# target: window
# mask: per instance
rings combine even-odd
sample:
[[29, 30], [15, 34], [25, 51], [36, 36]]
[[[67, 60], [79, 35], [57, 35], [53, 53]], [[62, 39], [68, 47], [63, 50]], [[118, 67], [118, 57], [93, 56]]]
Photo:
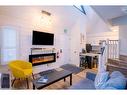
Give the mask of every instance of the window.
[[19, 41], [18, 37], [19, 39], [17, 31], [15, 28], [9, 27], [2, 27], [0, 32], [1, 34], [1, 64], [4, 65], [8, 63], [9, 61], [17, 59], [18, 55], [18, 41]]
[[81, 12], [86, 15], [86, 12], [83, 5], [79, 5], [79, 6], [74, 5], [75, 9], [76, 8]]

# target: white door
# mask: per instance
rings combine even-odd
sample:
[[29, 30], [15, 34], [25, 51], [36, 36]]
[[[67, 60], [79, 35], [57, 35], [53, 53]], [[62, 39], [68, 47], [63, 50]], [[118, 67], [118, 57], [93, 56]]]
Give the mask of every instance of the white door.
[[73, 41], [70, 41], [74, 44], [72, 45], [71, 46], [71, 64], [77, 65], [78, 67], [79, 63], [79, 51], [80, 53], [79, 48], [80, 48], [78, 44], [75, 43], [77, 43], [76, 39], [75, 42], [73, 38]]
[[70, 40], [69, 35], [65, 34], [64, 35], [64, 42], [63, 40], [64, 44], [63, 51], [64, 60], [64, 64], [69, 64], [70, 62]]
[[[58, 45], [57, 46], [59, 47], [57, 47], [59, 50], [59, 54], [60, 58], [57, 60], [61, 61], [58, 63], [62, 63], [60, 64], [62, 65], [71, 63], [69, 62], [70, 60], [69, 61], [70, 57], [70, 44], [69, 35], [65, 33], [61, 33], [61, 35], [60, 33], [58, 37], [60, 38], [58, 39], [57, 40]], [[60, 51], [61, 49], [61, 53]]]
[[75, 31], [79, 29], [73, 29], [71, 35], [70, 43], [71, 41], [70, 45], [71, 43], [71, 57], [70, 55], [71, 59], [71, 64], [73, 64], [79, 66], [79, 62], [80, 62], [79, 58], [80, 46], [80, 33], [77, 33], [80, 31]]

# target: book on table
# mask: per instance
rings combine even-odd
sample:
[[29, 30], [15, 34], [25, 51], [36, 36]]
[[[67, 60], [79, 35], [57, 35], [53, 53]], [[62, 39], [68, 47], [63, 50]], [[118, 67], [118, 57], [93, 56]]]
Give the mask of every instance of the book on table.
[[37, 81], [37, 83], [47, 83], [48, 79], [48, 77], [47, 76], [44, 76], [40, 77]]

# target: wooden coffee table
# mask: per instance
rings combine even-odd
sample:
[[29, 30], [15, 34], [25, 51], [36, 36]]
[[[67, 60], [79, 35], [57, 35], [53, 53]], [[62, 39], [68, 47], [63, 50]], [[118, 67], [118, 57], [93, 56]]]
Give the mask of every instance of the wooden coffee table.
[[[34, 80], [33, 83], [33, 89], [41, 89], [50, 85], [54, 83], [63, 79], [64, 79], [64, 82], [66, 78], [69, 77], [70, 77], [70, 85], [72, 85], [72, 72], [66, 70], [56, 71], [58, 70], [53, 70], [52, 72], [45, 74], [47, 76], [48, 80], [46, 83], [39, 83], [37, 82], [39, 78]], [[43, 75], [42, 76], [43, 78]]]

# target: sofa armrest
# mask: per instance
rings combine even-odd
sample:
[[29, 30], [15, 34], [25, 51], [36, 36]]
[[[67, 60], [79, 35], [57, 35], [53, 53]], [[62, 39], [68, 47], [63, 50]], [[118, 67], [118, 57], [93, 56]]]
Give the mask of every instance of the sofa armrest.
[[96, 76], [96, 74], [91, 72], [86, 72], [86, 78], [91, 80], [94, 81]]

